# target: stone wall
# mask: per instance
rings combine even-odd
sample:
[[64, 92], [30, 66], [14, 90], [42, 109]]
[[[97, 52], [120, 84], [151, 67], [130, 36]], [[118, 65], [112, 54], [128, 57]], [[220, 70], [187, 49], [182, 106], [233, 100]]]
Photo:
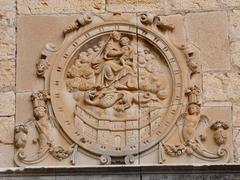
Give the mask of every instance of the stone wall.
[[27, 17], [39, 15], [57, 16], [76, 15], [84, 11], [92, 11], [96, 13], [115, 12], [137, 13], [149, 11], [156, 13], [163, 16], [171, 16], [179, 13], [183, 18], [186, 38], [191, 40], [200, 49], [202, 58], [203, 82], [203, 105], [214, 106], [232, 107], [232, 112], [234, 156], [234, 162], [240, 162], [240, 75], [240, 0], [105, 0], [8, 0], [0, 0], [0, 133], [0, 167], [13, 167], [14, 145], [13, 147], [16, 109], [16, 103], [15, 99], [16, 89], [16, 67], [19, 66], [17, 58], [17, 47], [16, 38], [18, 34], [17, 21], [20, 16], [27, 16]]

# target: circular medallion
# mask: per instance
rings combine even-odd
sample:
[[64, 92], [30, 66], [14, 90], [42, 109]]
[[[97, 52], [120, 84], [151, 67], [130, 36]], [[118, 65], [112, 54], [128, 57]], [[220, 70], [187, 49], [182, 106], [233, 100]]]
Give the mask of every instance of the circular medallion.
[[168, 45], [167, 42], [151, 31], [131, 24], [116, 24], [106, 23], [84, 32], [77, 36], [76, 39], [63, 48], [54, 65], [52, 71], [50, 78], [50, 90], [52, 106], [57, 120], [65, 133], [76, 143], [84, 149], [98, 155], [107, 154], [111, 156], [125, 156], [129, 154], [136, 154], [146, 151], [161, 141], [173, 126], [180, 111], [180, 105], [182, 101], [182, 83], [181, 71], [177, 59]]

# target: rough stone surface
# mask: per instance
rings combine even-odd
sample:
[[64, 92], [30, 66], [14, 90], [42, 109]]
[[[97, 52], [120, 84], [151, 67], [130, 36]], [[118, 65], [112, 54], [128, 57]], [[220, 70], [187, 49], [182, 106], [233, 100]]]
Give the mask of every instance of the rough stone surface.
[[233, 10], [230, 14], [230, 38], [234, 40], [236, 39], [240, 39], [240, 10]]
[[203, 71], [210, 70], [226, 70], [230, 69], [229, 50], [228, 33], [227, 20], [227, 16], [226, 12], [212, 12], [210, 13], [202, 13], [188, 14], [186, 17], [186, 24], [189, 35], [189, 39], [198, 47], [200, 48], [201, 53], [203, 61]]
[[11, 11], [15, 11], [16, 0], [15, 2], [15, 0], [0, 0], [0, 9], [3, 10]]
[[198, 11], [211, 10], [215, 10], [220, 9], [220, 2], [219, 4], [218, 0], [171, 0], [167, 3], [169, 3], [170, 7], [171, 10], [176, 11]]
[[224, 6], [229, 7], [236, 7], [240, 6], [240, 1], [238, 0], [220, 0], [220, 1]]
[[16, 51], [15, 42], [15, 36], [16, 36], [15, 32], [15, 28], [13, 26], [12, 28], [6, 27], [1, 27], [0, 30], [0, 50], [1, 48], [0, 55], [0, 60], [10, 60], [15, 59], [15, 49]]
[[205, 73], [203, 77], [203, 81], [204, 97], [206, 101], [214, 101], [218, 100], [219, 101], [230, 101], [235, 102], [239, 101], [240, 93], [240, 75], [237, 73], [230, 73], [224, 72], [226, 73]]
[[0, 117], [0, 143], [7, 144], [13, 144], [14, 134], [14, 127], [15, 125], [14, 116], [10, 116], [12, 117]]
[[18, 5], [18, 13], [21, 14], [52, 14], [63, 13], [61, 14], [70, 13], [77, 13], [85, 11], [91, 11], [100, 12], [104, 10], [105, 8], [105, 1], [103, 0], [87, 0], [89, 1], [83, 0], [34, 0], [18, 0], [17, 7]]
[[11, 61], [0, 61], [0, 89], [5, 89], [3, 90], [10, 89], [15, 89], [15, 62]]
[[164, 10], [164, 4], [165, 6], [164, 0], [107, 0], [107, 10], [117, 12], [122, 11], [126, 12], [139, 11], [158, 11], [160, 12]]
[[15, 25], [16, 17], [16, 12], [12, 11], [10, 11], [2, 10], [0, 7], [0, 26], [13, 26]]
[[14, 92], [11, 91], [11, 92], [0, 93], [0, 116], [10, 116], [15, 114], [15, 96]]

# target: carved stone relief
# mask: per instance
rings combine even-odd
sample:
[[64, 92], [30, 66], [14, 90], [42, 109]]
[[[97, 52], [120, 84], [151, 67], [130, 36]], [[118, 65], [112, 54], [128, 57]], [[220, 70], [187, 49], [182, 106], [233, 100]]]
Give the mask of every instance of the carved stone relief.
[[[228, 123], [217, 119], [211, 124], [207, 116], [201, 114], [201, 91], [200, 87], [201, 69], [198, 53], [192, 44], [185, 42], [180, 47], [176, 46], [169, 37], [169, 33], [174, 34], [175, 25], [159, 16], [151, 14], [141, 14], [137, 18], [126, 15], [116, 14], [99, 16], [89, 13], [84, 13], [74, 23], [63, 29], [63, 41], [61, 46], [57, 47], [52, 43], [48, 43], [36, 65], [36, 73], [39, 78], [44, 78], [44, 87], [31, 95], [34, 118], [27, 123], [18, 125], [15, 131], [15, 145], [17, 150], [15, 160], [17, 165], [22, 166], [45, 162], [49, 155], [58, 161], [68, 160], [69, 164], [76, 165], [77, 156], [85, 155], [98, 160], [98, 164], [136, 164], [136, 159], [147, 156], [154, 151], [158, 151], [158, 163], [168, 163], [168, 157], [178, 157], [185, 154], [192, 155], [207, 162], [218, 161], [226, 162], [229, 158], [228, 148], [224, 145], [228, 143]], [[204, 142], [212, 138], [218, 148], [216, 152], [211, 152], [204, 148]], [[38, 148], [29, 157], [28, 152], [34, 146]], [[171, 139], [180, 139], [175, 144], [171, 144]], [[31, 141], [29, 137], [34, 136], [33, 128], [36, 138]], [[213, 132], [209, 133], [205, 130], [209, 129]], [[64, 146], [60, 143], [65, 140]]]

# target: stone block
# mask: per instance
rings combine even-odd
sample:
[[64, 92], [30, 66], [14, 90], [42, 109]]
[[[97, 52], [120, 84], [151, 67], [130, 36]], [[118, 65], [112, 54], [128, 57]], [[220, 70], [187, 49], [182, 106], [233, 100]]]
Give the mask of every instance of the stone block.
[[239, 70], [240, 66], [240, 41], [234, 41], [236, 42], [232, 42], [230, 48], [231, 46], [231, 59], [234, 67], [237, 67]]
[[169, 6], [170, 10], [175, 11], [191, 11], [189, 12], [196, 11], [215, 10], [220, 9], [220, 3], [216, 0], [182, 0], [171, 0], [167, 2]]
[[17, 65], [18, 63], [16, 82], [17, 80], [16, 88], [18, 92], [23, 91], [29, 91], [43, 89], [43, 82], [41, 78], [37, 78], [36, 71], [36, 64], [40, 58], [41, 52], [47, 43], [50, 42], [55, 44], [57, 48], [63, 40], [62, 30], [74, 21], [74, 16], [65, 17], [49, 16], [20, 16], [18, 19], [18, 38], [17, 40], [18, 44]]
[[14, 124], [15, 126], [14, 116], [9, 116], [11, 117], [0, 117], [0, 143], [7, 144], [13, 144], [14, 134]]
[[230, 14], [230, 37], [232, 40], [239, 39], [240, 37], [240, 10], [233, 10]]
[[12, 11], [7, 11], [0, 9], [0, 25], [3, 26], [15, 26], [16, 16], [16, 12]]
[[228, 96], [229, 80], [228, 76], [226, 74], [216, 73], [205, 73], [203, 77], [203, 90], [204, 100], [207, 101], [212, 101], [216, 100], [223, 101], [228, 100]]
[[16, 2], [13, 0], [0, 0], [0, 10], [13, 11], [15, 11], [16, 7]]
[[0, 55], [0, 60], [10, 60], [15, 59], [15, 49], [16, 51], [15, 44], [15, 35], [16, 37], [15, 27], [1, 27], [0, 30], [0, 50], [1, 48]]
[[89, 1], [83, 0], [41, 0], [43, 1], [35, 0], [18, 0], [17, 6], [19, 15], [20, 14], [60, 14], [77, 13], [85, 11], [89, 11], [100, 12], [104, 11], [105, 7], [105, 1], [103, 0], [87, 0]]
[[0, 61], [0, 89], [7, 89], [7, 90], [11, 89], [15, 89], [15, 62], [11, 61]]
[[130, 12], [147, 11], [158, 11], [160, 12], [164, 10], [164, 0], [107, 0], [107, 5], [106, 3], [107, 10], [115, 12]]
[[200, 48], [201, 53], [203, 61], [203, 71], [216, 70], [229, 70], [230, 68], [229, 52], [228, 31], [228, 24], [227, 13], [223, 12], [211, 12], [209, 13], [202, 13], [188, 14], [186, 17], [186, 25], [188, 32], [189, 38], [196, 46]]
[[224, 6], [229, 7], [233, 7], [240, 6], [240, 1], [238, 0], [220, 0], [220, 1]]
[[10, 116], [15, 114], [15, 96], [14, 92], [11, 91], [11, 92], [0, 93], [0, 116]]
[[240, 95], [239, 86], [240, 88], [240, 78], [238, 73], [234, 72], [227, 72], [225, 73], [205, 73], [203, 77], [203, 85], [204, 97], [206, 101], [218, 100], [219, 101], [230, 101], [235, 102], [239, 101]]
[[14, 158], [14, 146], [12, 145], [6, 145], [0, 144], [0, 157], [1, 155], [0, 162], [0, 167], [4, 168], [9, 167], [14, 167], [13, 156]]
[[24, 124], [24, 123], [33, 119], [34, 119], [33, 113], [33, 109], [31, 99], [32, 92], [27, 92], [29, 93], [16, 93], [16, 108], [17, 106], [16, 113], [16, 124]]

